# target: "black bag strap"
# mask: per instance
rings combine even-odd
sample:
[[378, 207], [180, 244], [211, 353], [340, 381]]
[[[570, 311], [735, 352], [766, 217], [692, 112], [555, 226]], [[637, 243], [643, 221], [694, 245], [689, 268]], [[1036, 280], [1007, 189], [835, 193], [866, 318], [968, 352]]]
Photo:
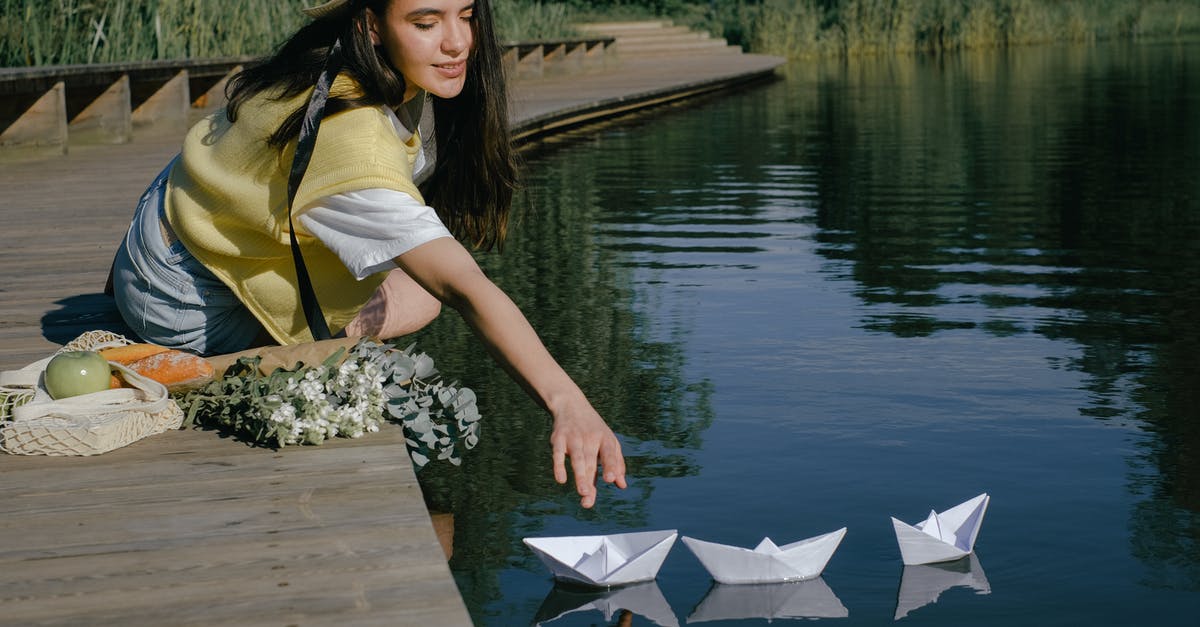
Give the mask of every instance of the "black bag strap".
[[299, 246], [292, 217], [293, 201], [311, 159], [317, 135], [325, 110], [330, 88], [342, 65], [341, 42], [339, 37], [331, 47], [326, 64], [319, 77], [309, 101], [299, 134], [297, 145], [289, 176], [287, 194], [289, 229], [291, 249], [295, 266], [301, 304], [308, 326], [315, 340], [324, 340], [332, 337], [315, 292]]

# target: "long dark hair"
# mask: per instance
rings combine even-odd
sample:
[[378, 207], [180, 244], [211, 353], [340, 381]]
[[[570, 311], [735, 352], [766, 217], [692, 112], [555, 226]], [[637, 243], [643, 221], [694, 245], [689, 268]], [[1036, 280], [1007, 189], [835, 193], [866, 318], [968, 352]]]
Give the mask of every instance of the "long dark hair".
[[[437, 150], [436, 166], [431, 176], [422, 183], [420, 192], [455, 236], [475, 248], [490, 249], [503, 244], [517, 175], [516, 159], [508, 124], [508, 99], [500, 46], [495, 33], [489, 0], [474, 0], [472, 26], [473, 40], [463, 92], [451, 99], [433, 97]], [[382, 19], [392, 0], [353, 0], [339, 16], [313, 20], [297, 31], [269, 59], [238, 74], [229, 82], [226, 116], [235, 123], [241, 106], [260, 93], [271, 91], [276, 98], [288, 99], [311, 90], [324, 66], [334, 41], [342, 39], [342, 73], [355, 81], [361, 90], [353, 95], [331, 95], [326, 106], [326, 117], [354, 108], [384, 105], [395, 108], [402, 104], [406, 85], [403, 75], [391, 65], [382, 49], [372, 45], [367, 24], [368, 8]], [[268, 139], [268, 144], [282, 151], [287, 144], [297, 138], [307, 105], [303, 104], [289, 115]]]

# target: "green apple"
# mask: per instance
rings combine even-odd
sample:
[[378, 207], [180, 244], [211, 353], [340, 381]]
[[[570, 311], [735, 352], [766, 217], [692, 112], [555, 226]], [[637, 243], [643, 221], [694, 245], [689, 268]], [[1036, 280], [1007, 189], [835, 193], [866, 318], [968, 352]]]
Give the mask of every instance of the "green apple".
[[60, 399], [110, 389], [111, 368], [107, 360], [96, 351], [68, 351], [57, 354], [48, 362], [44, 375], [45, 387], [53, 399]]

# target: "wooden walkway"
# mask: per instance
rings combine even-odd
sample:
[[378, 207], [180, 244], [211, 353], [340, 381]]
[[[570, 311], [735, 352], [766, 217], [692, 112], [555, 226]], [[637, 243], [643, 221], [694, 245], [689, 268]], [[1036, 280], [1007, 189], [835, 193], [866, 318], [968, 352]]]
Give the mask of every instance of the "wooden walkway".
[[427, 514], [398, 427], [358, 440], [337, 441], [318, 447], [295, 447], [272, 452], [223, 439], [209, 431], [187, 430], [159, 435], [99, 456], [84, 458], [29, 457], [0, 459], [0, 624], [9, 625], [371, 625], [470, 625]]
[[[362, 439], [272, 451], [251, 448], [208, 431], [171, 431], [100, 456], [80, 458], [0, 456], [0, 624], [95, 625], [470, 625], [469, 618], [440, 549], [397, 426]], [[71, 145], [68, 155], [23, 162], [0, 162], [0, 216], [5, 240], [0, 252], [0, 369], [15, 369], [46, 355], [86, 330], [123, 328], [111, 301], [101, 293], [107, 269], [139, 195], [179, 147], [180, 136], [142, 131], [128, 145]], [[519, 82], [514, 87], [513, 127], [526, 144], [569, 128], [664, 103], [730, 88], [771, 75], [782, 59], [754, 55], [693, 55], [622, 59], [621, 69]]]

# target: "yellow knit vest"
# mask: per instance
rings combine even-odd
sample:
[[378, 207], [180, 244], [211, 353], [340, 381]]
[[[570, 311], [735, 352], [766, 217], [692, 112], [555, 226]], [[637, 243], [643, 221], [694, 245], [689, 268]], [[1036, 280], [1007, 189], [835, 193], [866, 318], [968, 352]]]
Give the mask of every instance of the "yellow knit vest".
[[[277, 101], [261, 93], [240, 107], [237, 123], [230, 123], [222, 112], [210, 116], [192, 128], [184, 141], [182, 156], [169, 174], [166, 207], [169, 224], [190, 252], [229, 287], [280, 344], [291, 344], [313, 340], [301, 308], [290, 243], [287, 213], [287, 181], [295, 145], [294, 139], [281, 154], [265, 142], [286, 116], [307, 101], [308, 94]], [[416, 134], [406, 143], [399, 138], [384, 108], [358, 108], [322, 120], [313, 155], [294, 202], [293, 215], [297, 216], [310, 204], [326, 196], [370, 188], [386, 188], [409, 193], [419, 202], [424, 202], [412, 179], [412, 167], [421, 144]], [[312, 283], [331, 331], [336, 334], [352, 320], [387, 275], [381, 272], [357, 282], [339, 258], [314, 237], [300, 229], [297, 236]], [[350, 87], [347, 80], [340, 76], [331, 92], [337, 94]]]

